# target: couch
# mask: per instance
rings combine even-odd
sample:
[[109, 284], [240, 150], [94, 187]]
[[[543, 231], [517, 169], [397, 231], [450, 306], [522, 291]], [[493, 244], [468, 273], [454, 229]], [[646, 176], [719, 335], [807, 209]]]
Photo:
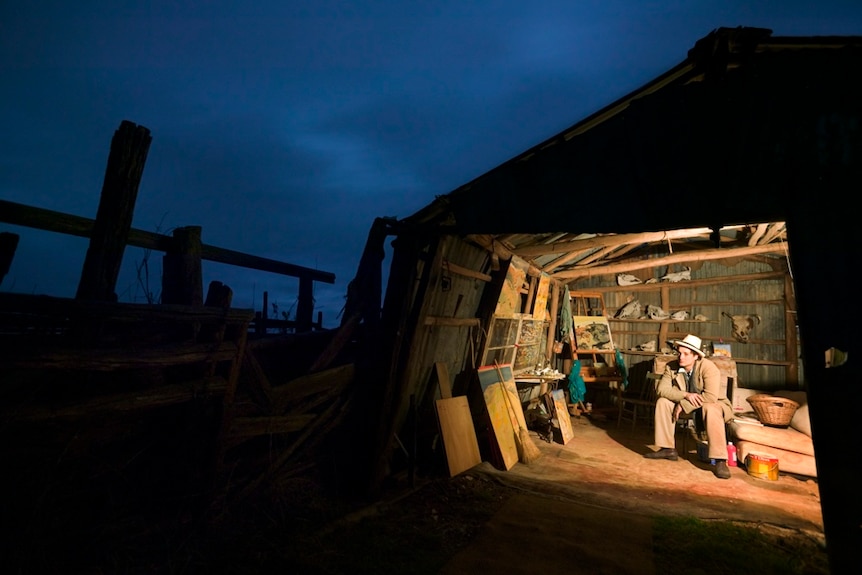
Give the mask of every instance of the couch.
[[[817, 478], [815, 455], [812, 439], [806, 392], [782, 390], [767, 392], [772, 395], [792, 399], [800, 404], [787, 428], [781, 428], [742, 422], [743, 420], [758, 419], [745, 398], [755, 394], [765, 392], [736, 387], [733, 394], [734, 409], [738, 416], [728, 424], [732, 440], [736, 446], [738, 459], [741, 465], [749, 453], [772, 456], [778, 459], [778, 471]], [[745, 411], [743, 405], [749, 405]]]

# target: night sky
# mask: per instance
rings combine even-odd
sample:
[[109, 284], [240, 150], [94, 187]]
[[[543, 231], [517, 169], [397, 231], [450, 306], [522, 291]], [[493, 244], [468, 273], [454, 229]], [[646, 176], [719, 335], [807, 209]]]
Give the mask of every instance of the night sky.
[[[0, 2], [0, 199], [91, 218], [96, 216], [111, 138], [124, 119], [148, 128], [153, 138], [136, 203], [132, 227], [169, 235], [174, 227], [201, 225], [203, 243], [335, 273], [336, 284], [315, 284], [316, 313], [322, 311], [325, 327], [337, 327], [348, 281], [353, 278], [373, 219], [384, 216], [404, 217], [650, 81], [684, 59], [696, 41], [718, 27], [769, 27], [775, 36], [862, 35], [862, 3], [857, 0], [819, 2], [691, 0], [663, 1], [588, 0], [435, 2], [259, 1], [137, 2], [132, 1]], [[74, 297], [86, 252], [87, 239], [0, 224], [0, 230], [22, 235], [13, 264], [0, 290]], [[204, 261], [204, 291], [212, 279], [234, 288], [233, 306], [260, 309], [264, 290], [281, 311], [295, 312], [297, 279]], [[145, 291], [160, 292], [161, 254], [127, 247], [117, 289], [120, 301], [146, 302]], [[150, 269], [148, 281], [134, 270], [145, 260]]]

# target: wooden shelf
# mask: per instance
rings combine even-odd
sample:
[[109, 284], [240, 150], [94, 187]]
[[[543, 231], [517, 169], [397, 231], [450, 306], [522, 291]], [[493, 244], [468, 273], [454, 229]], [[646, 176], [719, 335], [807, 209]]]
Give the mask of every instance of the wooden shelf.
[[[735, 357], [731, 357], [736, 363], [771, 366], [781, 366], [786, 367], [792, 365], [792, 362], [788, 361], [783, 361], [763, 360]], [[627, 350], [619, 349], [621, 354], [645, 356], [669, 355], [659, 352], [653, 352], [634, 350]]]
[[621, 382], [623, 377], [619, 375], [607, 376], [590, 376], [582, 375], [583, 383], [602, 383]]
[[627, 318], [621, 319], [608, 317], [608, 321], [634, 323], [646, 323], [650, 324], [663, 323], [692, 323], [703, 324], [712, 323], [716, 324], [721, 323], [717, 320], [704, 320], [706, 321], [690, 319], [684, 320], [664, 319], [660, 320], [648, 319], [633, 319]]

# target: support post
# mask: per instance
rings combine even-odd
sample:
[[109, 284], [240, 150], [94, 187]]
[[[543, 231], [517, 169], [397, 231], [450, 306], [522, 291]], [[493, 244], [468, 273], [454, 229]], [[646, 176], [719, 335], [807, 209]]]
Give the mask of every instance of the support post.
[[202, 283], [201, 242], [201, 226], [187, 226], [175, 229], [173, 233], [174, 243], [173, 249], [165, 254], [163, 260], [162, 303], [183, 305], [200, 306], [204, 304]]
[[116, 301], [116, 284], [130, 230], [137, 194], [152, 137], [148, 129], [124, 119], [114, 135], [107, 164], [99, 206], [76, 295], [78, 300]]
[[300, 333], [311, 331], [312, 325], [314, 301], [313, 298], [313, 282], [310, 278], [302, 277], [299, 282], [299, 290], [296, 321], [297, 321], [296, 331]]
[[11, 266], [17, 247], [20, 235], [8, 232], [0, 233], [0, 284], [2, 284], [4, 278]]

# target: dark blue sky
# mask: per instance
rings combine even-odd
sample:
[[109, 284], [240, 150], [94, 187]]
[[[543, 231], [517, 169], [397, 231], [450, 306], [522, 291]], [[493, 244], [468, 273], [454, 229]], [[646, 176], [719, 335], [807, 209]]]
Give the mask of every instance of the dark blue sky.
[[[315, 284], [315, 299], [327, 327], [334, 327], [375, 216], [406, 216], [640, 86], [681, 61], [696, 41], [721, 25], [769, 27], [775, 35], [862, 35], [862, 2], [855, 0], [822, 2], [694, 0], [633, 1], [613, 0], [428, 2], [266, 1], [126, 2], [128, 1], [0, 2], [0, 199], [95, 218], [111, 139], [122, 119], [148, 127], [153, 138], [135, 209], [133, 228], [169, 234], [174, 227], [200, 224], [204, 243], [336, 273], [336, 284]], [[15, 260], [0, 290], [74, 297], [88, 241], [1, 224], [0, 229], [22, 235]], [[234, 288], [234, 306], [260, 308], [264, 290], [283, 312], [296, 305], [296, 279], [204, 262], [204, 288], [215, 279]], [[144, 250], [128, 247], [117, 288], [121, 301], [145, 301], [134, 267], [144, 259]], [[161, 254], [151, 254], [149, 290], [159, 291]]]

